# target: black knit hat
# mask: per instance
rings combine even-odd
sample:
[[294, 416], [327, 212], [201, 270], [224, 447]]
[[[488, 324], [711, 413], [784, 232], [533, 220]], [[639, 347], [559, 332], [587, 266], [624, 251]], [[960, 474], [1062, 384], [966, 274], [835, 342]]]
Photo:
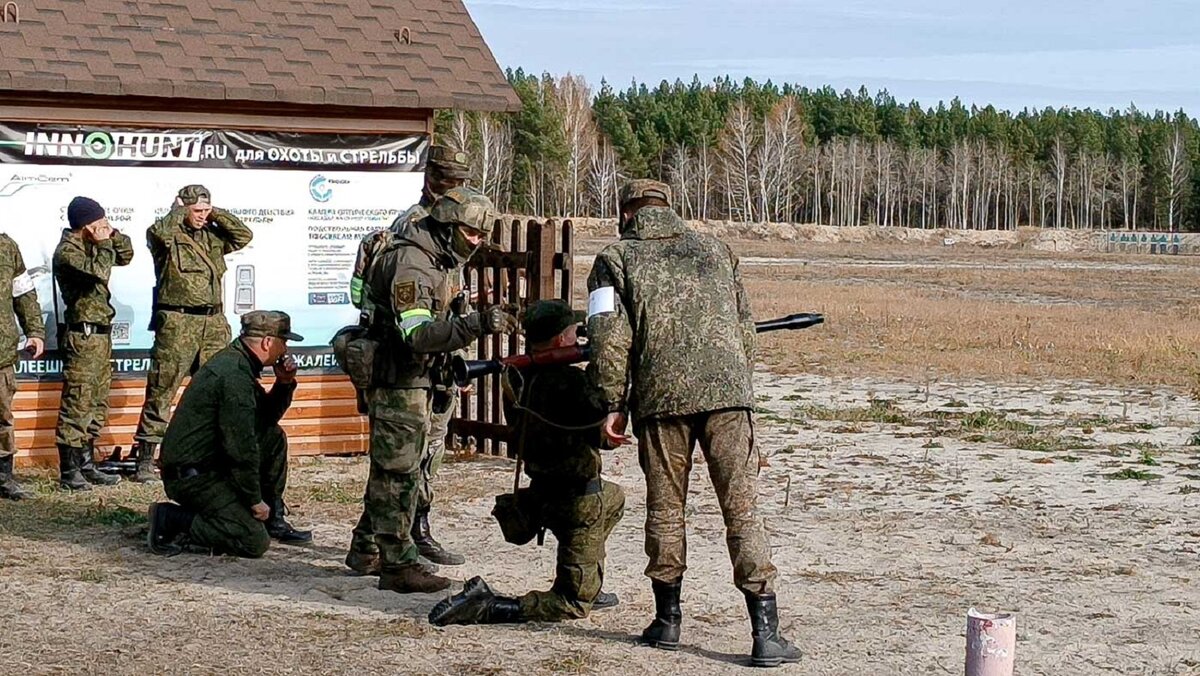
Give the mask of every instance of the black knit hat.
[[107, 215], [104, 209], [96, 200], [81, 196], [76, 196], [70, 203], [67, 209], [67, 217], [71, 229], [75, 230], [101, 219]]

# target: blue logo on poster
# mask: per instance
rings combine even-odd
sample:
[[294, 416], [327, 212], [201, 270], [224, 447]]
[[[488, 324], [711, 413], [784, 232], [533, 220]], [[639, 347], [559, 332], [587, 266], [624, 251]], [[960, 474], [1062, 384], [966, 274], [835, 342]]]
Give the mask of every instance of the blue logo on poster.
[[341, 305], [350, 304], [350, 298], [348, 293], [344, 292], [327, 292], [325, 293], [309, 293], [308, 297], [309, 305]]
[[314, 176], [310, 182], [309, 187], [310, 195], [315, 201], [323, 203], [329, 201], [332, 196], [332, 189], [327, 183], [327, 179], [322, 175], [319, 174]]

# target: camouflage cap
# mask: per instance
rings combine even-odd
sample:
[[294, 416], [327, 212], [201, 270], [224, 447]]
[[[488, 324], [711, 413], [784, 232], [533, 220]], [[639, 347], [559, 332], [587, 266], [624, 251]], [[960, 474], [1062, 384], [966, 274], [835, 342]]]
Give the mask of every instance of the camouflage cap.
[[661, 199], [671, 206], [671, 189], [667, 184], [651, 179], [634, 179], [625, 184], [622, 188], [619, 197], [619, 205], [623, 206], [632, 201], [643, 198], [654, 198]]
[[540, 343], [548, 341], [556, 336], [569, 326], [580, 323], [586, 320], [586, 312], [573, 310], [567, 301], [555, 299], [537, 301], [528, 307], [522, 317], [522, 327], [529, 342], [534, 343]]
[[241, 315], [241, 336], [248, 337], [263, 337], [267, 336], [287, 339], [293, 341], [302, 341], [303, 337], [291, 331], [291, 320], [289, 315], [281, 311], [256, 310]]
[[194, 184], [181, 188], [176, 197], [183, 206], [190, 206], [202, 202], [206, 202], [211, 203], [211, 193], [204, 185]]
[[446, 178], [465, 180], [470, 178], [469, 156], [464, 151], [457, 151], [442, 145], [435, 145], [430, 148], [427, 163], [427, 169], [434, 169], [442, 176]]
[[493, 204], [490, 199], [478, 191], [468, 187], [463, 186], [453, 188], [440, 197], [430, 209], [430, 216], [434, 220], [447, 225], [463, 225], [480, 231], [486, 236], [490, 236], [493, 229], [496, 216]]

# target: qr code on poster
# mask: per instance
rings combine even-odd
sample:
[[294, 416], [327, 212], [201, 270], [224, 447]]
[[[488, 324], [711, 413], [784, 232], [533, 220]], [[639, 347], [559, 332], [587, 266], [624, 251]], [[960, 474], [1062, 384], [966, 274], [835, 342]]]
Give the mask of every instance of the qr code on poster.
[[116, 344], [128, 344], [130, 340], [130, 322], [114, 322], [112, 326], [112, 341]]

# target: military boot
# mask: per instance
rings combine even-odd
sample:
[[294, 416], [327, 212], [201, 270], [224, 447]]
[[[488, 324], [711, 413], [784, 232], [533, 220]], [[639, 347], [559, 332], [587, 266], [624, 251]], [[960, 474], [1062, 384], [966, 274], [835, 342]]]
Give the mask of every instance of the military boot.
[[652, 580], [652, 586], [655, 598], [656, 613], [655, 620], [642, 632], [641, 640], [644, 644], [664, 650], [677, 650], [679, 646], [682, 616], [680, 607], [681, 579], [672, 583], [661, 582], [657, 580]]
[[269, 503], [270, 509], [270, 515], [267, 521], [266, 526], [269, 536], [283, 544], [290, 544], [295, 545], [308, 543], [312, 541], [313, 535], [311, 530], [303, 531], [295, 529], [290, 523], [285, 520], [286, 507], [281, 499], [274, 499]]
[[472, 624], [517, 623], [522, 621], [519, 601], [513, 598], [497, 596], [481, 577], [476, 576], [467, 582], [461, 592], [439, 602], [429, 613], [429, 622], [437, 626], [444, 626], [450, 624]]
[[139, 441], [136, 445], [136, 472], [131, 480], [135, 482], [152, 484], [161, 482], [155, 470], [154, 461], [154, 456], [157, 444], [150, 442]]
[[26, 490], [16, 481], [13, 473], [14, 459], [12, 455], [0, 457], [0, 498], [15, 500], [19, 500], [32, 498], [33, 494]]
[[352, 550], [348, 553], [345, 559], [345, 565], [360, 575], [367, 576], [379, 576], [381, 567], [380, 556], [378, 552], [363, 552]]
[[751, 661], [753, 667], [772, 667], [787, 663], [799, 662], [802, 657], [802, 652], [779, 634], [776, 598], [775, 593], [759, 594], [747, 594], [745, 596], [751, 622], [753, 642]]
[[195, 515], [176, 504], [167, 502], [156, 502], [151, 505], [148, 511], [149, 528], [147, 542], [152, 552], [159, 555], [170, 556], [180, 553], [188, 541], [188, 537]]
[[94, 458], [94, 442], [89, 442], [87, 446], [79, 450], [79, 465], [80, 473], [88, 483], [95, 485], [111, 486], [120, 482], [120, 477], [97, 470]]
[[88, 491], [92, 488], [82, 474], [79, 467], [80, 455], [80, 449], [73, 448], [65, 445], [58, 445], [60, 472], [60, 487], [65, 490], [76, 491]]
[[451, 580], [437, 575], [425, 565], [415, 562], [410, 564], [406, 564], [394, 569], [381, 571], [378, 586], [379, 590], [387, 590], [399, 593], [431, 593], [445, 590], [451, 586]]
[[591, 610], [602, 610], [614, 607], [619, 604], [619, 597], [614, 593], [600, 591], [591, 606]]
[[444, 549], [440, 543], [432, 537], [429, 521], [429, 514], [430, 508], [427, 506], [423, 508], [418, 508], [414, 516], [411, 532], [411, 536], [419, 551], [420, 555], [432, 563], [444, 565], [462, 565], [465, 561], [465, 557], [459, 554], [450, 552]]

